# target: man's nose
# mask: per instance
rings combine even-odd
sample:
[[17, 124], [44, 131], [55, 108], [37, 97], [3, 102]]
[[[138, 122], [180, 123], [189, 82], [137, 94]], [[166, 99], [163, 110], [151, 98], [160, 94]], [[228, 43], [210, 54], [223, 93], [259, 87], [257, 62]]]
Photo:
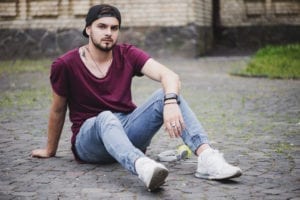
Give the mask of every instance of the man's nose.
[[108, 36], [110, 36], [112, 33], [112, 31], [110, 27], [106, 29], [106, 33], [104, 33]]

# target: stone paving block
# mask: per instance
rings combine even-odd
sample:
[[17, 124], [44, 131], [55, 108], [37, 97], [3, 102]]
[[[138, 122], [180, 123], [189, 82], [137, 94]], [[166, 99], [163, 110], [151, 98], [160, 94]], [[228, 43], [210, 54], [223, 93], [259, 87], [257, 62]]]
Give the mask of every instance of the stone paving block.
[[[46, 143], [47, 114], [49, 107], [38, 106], [33, 109], [20, 107], [0, 108], [1, 114], [6, 113], [0, 119], [0, 199], [62, 199], [66, 200], [97, 199], [181, 199], [299, 199], [300, 193], [299, 183], [300, 161], [299, 147], [300, 143], [299, 133], [300, 129], [299, 122], [300, 112], [292, 111], [300, 107], [300, 80], [271, 80], [267, 79], [235, 77], [228, 75], [232, 65], [247, 62], [248, 58], [242, 57], [186, 59], [165, 58], [161, 61], [181, 75], [183, 89], [182, 93], [190, 104], [207, 132], [212, 142], [212, 146], [223, 152], [226, 159], [231, 163], [239, 165], [243, 171], [243, 176], [234, 180], [221, 182], [198, 179], [193, 176], [197, 166], [197, 159], [194, 155], [189, 159], [182, 161], [165, 163], [170, 172], [168, 179], [161, 189], [153, 193], [149, 193], [138, 178], [125, 170], [118, 164], [101, 165], [87, 164], [80, 164], [74, 161], [70, 148], [70, 123], [66, 119], [66, 126], [63, 132], [56, 157], [49, 159], [36, 159], [29, 156], [33, 149], [43, 147]], [[171, 149], [176, 149], [178, 145], [184, 144], [180, 139], [170, 139], [164, 131], [160, 130], [153, 140], [146, 154], [155, 160], [160, 152]], [[151, 93], [157, 89], [160, 85], [144, 78], [138, 78], [133, 81], [134, 98], [138, 104], [142, 103]], [[4, 81], [11, 81], [18, 78], [20, 82], [26, 77], [26, 84], [21, 88], [31, 87], [30, 81], [34, 80], [34, 84], [47, 85], [48, 74], [29, 74], [17, 75], [13, 79], [8, 77], [1, 77], [0, 84]], [[12, 83], [5, 83], [6, 87], [0, 87], [0, 91], [9, 90]], [[36, 103], [49, 100], [41, 98]]]

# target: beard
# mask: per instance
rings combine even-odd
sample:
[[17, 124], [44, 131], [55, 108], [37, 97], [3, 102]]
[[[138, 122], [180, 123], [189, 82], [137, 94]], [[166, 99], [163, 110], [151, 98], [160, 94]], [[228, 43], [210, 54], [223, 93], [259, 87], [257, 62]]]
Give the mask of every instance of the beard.
[[[91, 40], [94, 46], [99, 50], [104, 52], [108, 52], [112, 50], [116, 44], [117, 42], [118, 41], [112, 42], [106, 42], [101, 40], [100, 42], [97, 42], [92, 33], [91, 32], [90, 38], [91, 36]], [[107, 39], [103, 39], [106, 40], [111, 40], [111, 38], [105, 38]]]

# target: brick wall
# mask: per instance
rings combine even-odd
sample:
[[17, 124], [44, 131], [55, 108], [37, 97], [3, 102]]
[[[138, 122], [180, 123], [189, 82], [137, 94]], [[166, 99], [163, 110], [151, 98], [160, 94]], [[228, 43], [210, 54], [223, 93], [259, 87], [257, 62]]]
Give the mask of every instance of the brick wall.
[[198, 0], [194, 2], [194, 6], [193, 14], [194, 12], [194, 17], [196, 24], [200, 25], [201, 26], [209, 26], [209, 28], [212, 24], [212, 0]]
[[169, 27], [170, 26], [184, 26], [190, 23], [196, 23], [199, 25], [210, 25], [211, 0], [150, 0], [152, 1], [146, 0], [111, 0], [109, 1], [81, 0], [11, 0], [0, 0], [0, 28], [44, 28], [48, 29], [67, 28], [82, 28], [84, 18], [90, 6], [99, 3], [108, 3], [114, 5], [119, 8], [122, 14], [123, 24], [126, 27], [155, 26]]
[[[278, 43], [299, 42], [300, 22], [300, 0], [0, 0], [0, 58], [46, 56], [55, 56], [87, 42], [82, 36], [81, 32], [84, 26], [84, 18], [90, 6], [101, 3], [109, 3], [119, 8], [122, 14], [122, 25], [120, 41], [132, 43], [148, 51], [153, 55], [176, 55], [193, 57], [204, 54], [212, 49], [214, 41], [223, 45], [235, 48], [240, 46], [249, 47], [253, 44], [256, 48], [268, 43]], [[218, 11], [212, 8], [218, 3]], [[212, 16], [219, 16], [218, 20]]]
[[[82, 37], [81, 32], [85, 24], [84, 23], [85, 16], [90, 6], [101, 3], [108, 3], [119, 8], [122, 15], [122, 27], [121, 31], [120, 42], [127, 42], [132, 43], [148, 51], [154, 55], [160, 55], [164, 54], [172, 55], [177, 54], [192, 57], [199, 55], [199, 53], [206, 52], [212, 45], [212, 37], [206, 37], [211, 34], [211, 0], [119, 0], [0, 0], [0, 58], [7, 58], [19, 56], [29, 57], [36, 56], [40, 54], [47, 56], [54, 56], [72, 48], [79, 46], [85, 43], [86, 39]], [[20, 46], [24, 49], [31, 49], [25, 53], [20, 50]], [[19, 46], [10, 46], [18, 43]]]
[[221, 25], [225, 27], [251, 26], [264, 25], [270, 26], [277, 25], [300, 25], [300, 0], [220, 0], [220, 11]]
[[300, 0], [219, 0], [219, 15], [220, 15], [218, 31], [218, 36], [214, 39], [218, 41], [218, 45], [228, 47], [232, 49], [249, 49], [253, 51], [268, 44], [283, 44], [300, 42]]

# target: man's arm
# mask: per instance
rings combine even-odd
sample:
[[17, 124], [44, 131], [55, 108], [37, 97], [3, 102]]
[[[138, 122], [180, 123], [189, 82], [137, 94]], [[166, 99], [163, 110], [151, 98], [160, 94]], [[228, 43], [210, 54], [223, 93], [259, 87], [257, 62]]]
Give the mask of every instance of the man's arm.
[[[151, 58], [145, 63], [142, 69], [142, 73], [148, 77], [154, 80], [161, 82], [162, 86], [164, 90], [165, 94], [172, 93], [179, 94], [180, 90], [180, 80], [178, 75], [163, 65]], [[169, 133], [170, 137], [180, 137], [181, 133], [184, 128], [184, 123], [181, 111], [175, 99], [170, 99], [165, 102], [164, 109], [164, 126], [167, 132]], [[176, 126], [172, 126], [172, 124], [176, 124]]]
[[151, 58], [145, 63], [145, 64], [142, 69], [142, 73], [153, 80], [161, 82], [162, 85], [165, 92], [165, 94], [170, 93], [174, 93], [179, 94], [180, 86], [180, 80], [178, 75], [160, 63]]
[[58, 146], [59, 141], [63, 127], [64, 124], [67, 107], [67, 103], [66, 98], [60, 96], [53, 92], [53, 99], [50, 111], [50, 113], [48, 125], [48, 136], [47, 145], [45, 149], [37, 149], [32, 151], [32, 157], [46, 158], [55, 156]]

